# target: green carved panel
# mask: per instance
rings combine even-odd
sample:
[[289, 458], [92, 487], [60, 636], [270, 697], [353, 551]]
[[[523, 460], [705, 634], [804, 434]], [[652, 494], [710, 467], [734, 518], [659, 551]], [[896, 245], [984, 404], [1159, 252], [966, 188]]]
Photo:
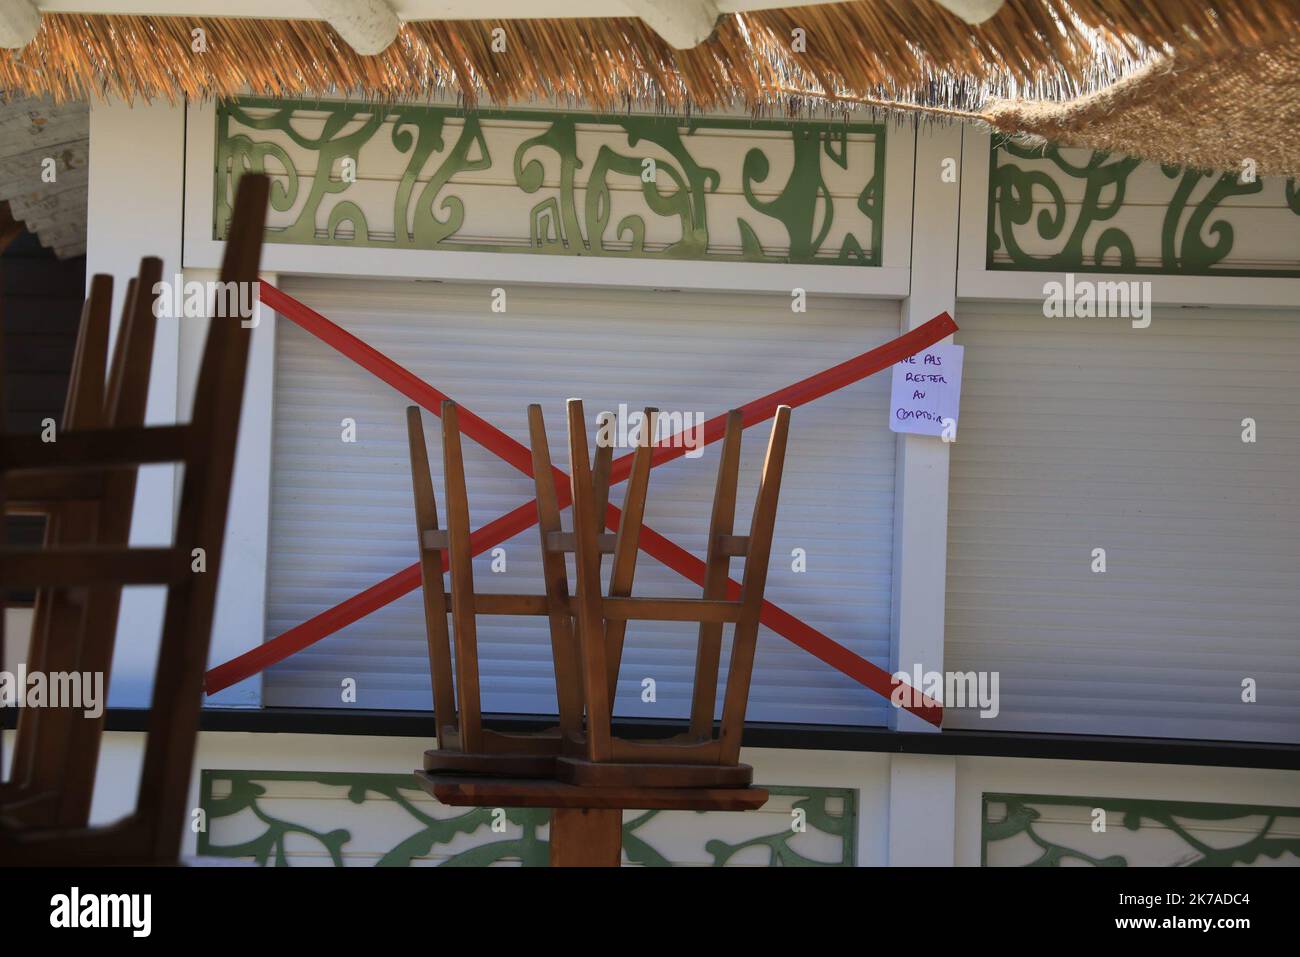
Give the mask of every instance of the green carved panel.
[[[485, 866], [501, 862], [547, 867], [550, 848], [542, 833], [550, 821], [545, 809], [444, 808], [425, 795], [411, 774], [221, 770], [203, 770], [199, 797], [205, 825], [197, 836], [198, 856], [250, 859], [260, 866], [290, 866], [291, 860], [313, 858], [342, 867], [348, 855], [361, 856], [360, 841], [379, 841], [381, 846], [370, 851], [376, 866], [401, 867], [440, 858], [442, 866]], [[766, 786], [776, 802], [791, 804], [790, 818], [774, 814], [665, 811], [628, 812], [625, 817], [623, 843], [627, 863], [645, 866], [673, 866], [673, 860], [692, 855], [713, 866], [742, 863], [772, 866], [852, 866], [856, 863], [857, 793], [854, 789]], [[301, 794], [285, 793], [285, 787], [306, 789]], [[705, 826], [682, 826], [687, 817]]]
[[[447, 107], [246, 99], [218, 105], [214, 197], [214, 239], [224, 238], [237, 181], [248, 170], [274, 176], [267, 242], [407, 249], [508, 252], [559, 255], [877, 266], [881, 263], [884, 187], [885, 125], [824, 121], [792, 122], [637, 115], [612, 116], [527, 110], [467, 111]], [[508, 242], [472, 235], [465, 222], [475, 203], [501, 204], [513, 218]], [[705, 131], [726, 131], [738, 162], [727, 165], [699, 156]], [[872, 137], [871, 158], [865, 171], [849, 164], [850, 135]], [[614, 207], [639, 190], [638, 211], [616, 216]], [[718, 217], [738, 240], [720, 249]], [[650, 221], [669, 240], [648, 241]], [[773, 179], [778, 146], [784, 181]], [[654, 158], [653, 177], [646, 177], [645, 159]]]
[[1213, 867], [1276, 863], [1300, 864], [1300, 807], [1290, 807], [1134, 799], [988, 793], [983, 795], [981, 857], [982, 866], [1011, 865], [1045, 867], [1068, 865], [1115, 867], [1155, 865]]
[[[1078, 161], [1081, 151], [1028, 147], [995, 137], [990, 158], [987, 265], [990, 270], [1151, 273], [1149, 274], [1300, 277], [1300, 190], [1296, 182], [1249, 177], [1236, 173], [1216, 174], [1170, 166], [1153, 167], [1133, 158], [1095, 152]], [[1265, 263], [1240, 250], [1241, 240], [1248, 235], [1256, 248], [1263, 244]], [[1240, 197], [1256, 197], [1250, 205], [1229, 203]], [[1133, 189], [1136, 179], [1142, 178], [1142, 190]]]

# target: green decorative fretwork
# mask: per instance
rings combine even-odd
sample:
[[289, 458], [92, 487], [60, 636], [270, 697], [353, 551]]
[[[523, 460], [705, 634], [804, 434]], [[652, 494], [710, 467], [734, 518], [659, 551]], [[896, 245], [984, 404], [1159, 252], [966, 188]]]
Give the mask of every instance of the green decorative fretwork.
[[[203, 828], [196, 837], [199, 856], [250, 859], [260, 866], [289, 866], [292, 855], [287, 843], [292, 839], [342, 867], [354, 837], [353, 828], [308, 821], [333, 805], [362, 808], [352, 825], [378, 829], [374, 821], [363, 822], [366, 805], [373, 811], [400, 810], [406, 834], [379, 855], [375, 866], [404, 867], [420, 859], [443, 857], [442, 866], [485, 866], [504, 861], [529, 866], [548, 866], [549, 846], [542, 834], [550, 819], [546, 809], [459, 809], [449, 818], [428, 813], [439, 806], [427, 798], [411, 774], [237, 770], [203, 770], [199, 789]], [[857, 795], [853, 789], [768, 786], [769, 793], [793, 797], [791, 826], [729, 842], [715, 837], [702, 846], [714, 866], [724, 866], [742, 853], [756, 849], [769, 866], [852, 866], [856, 863]], [[623, 847], [628, 863], [646, 866], [672, 866], [657, 823], [696, 814], [710, 819], [717, 812], [643, 811], [624, 819]], [[300, 799], [274, 798], [268, 793], [277, 783], [317, 786], [316, 796]], [[831, 846], [839, 853], [815, 860], [801, 844], [811, 834], [820, 847]], [[230, 843], [214, 842], [213, 831], [234, 831], [250, 836]], [[266, 805], [285, 802], [293, 808], [292, 818]]]
[[[1133, 857], [1160, 857], [1171, 866], [1215, 867], [1254, 864], [1261, 858], [1276, 860], [1288, 854], [1300, 860], [1300, 807], [1261, 806], [1160, 800], [987, 793], [983, 795], [981, 865], [990, 865], [990, 850], [1010, 854], [1014, 842], [1016, 856], [1027, 859], [1023, 866], [1053, 867], [1068, 863], [1115, 868], [1154, 862]], [[1103, 836], [1116, 832], [1124, 837], [1118, 844], [1132, 848], [1117, 854], [1115, 840], [1107, 840], [1102, 850]], [[1159, 846], [1140, 847], [1140, 836], [1159, 835]], [[1055, 841], [1043, 832], [1052, 829], [1072, 835], [1068, 840], [1058, 833]], [[1053, 810], [1071, 820], [1048, 821]], [[1097, 830], [1097, 821], [1104, 822], [1104, 830]]]
[[[1176, 275], [1300, 276], [1300, 190], [1294, 180], [1281, 184], [1280, 207], [1267, 211], [1283, 229], [1293, 230], [1289, 246], [1294, 268], [1257, 268], [1230, 262], [1237, 231], [1224, 214], [1224, 203], [1232, 197], [1259, 194], [1267, 184], [1261, 177], [1245, 182], [1235, 173], [1214, 174], [1171, 166], [1158, 167], [1169, 186], [1156, 237], [1154, 227], [1138, 234], [1114, 224], [1120, 212], [1131, 211], [1130, 223], [1144, 224], [1139, 206], [1150, 206], [1151, 196], [1131, 203], [1127, 194], [1131, 174], [1144, 165], [1138, 159], [1095, 152], [1080, 162], [1073, 162], [1058, 147], [1032, 148], [995, 137], [990, 158], [987, 269], [994, 270], [1146, 273]], [[1081, 183], [1083, 196], [1076, 202], [1062, 187]], [[1250, 216], [1263, 211], [1252, 208]]]
[[[291, 101], [247, 98], [218, 104], [214, 199], [214, 239], [224, 238], [238, 181], [246, 171], [264, 172], [273, 177], [268, 242], [389, 248], [877, 266], [881, 263], [885, 125], [838, 122], [791, 122], [636, 115], [616, 116], [524, 110], [468, 111], [446, 107]], [[783, 185], [767, 182], [775, 163], [760, 144], [749, 147], [732, 178], [696, 158], [700, 130], [775, 133], [787, 138], [793, 164]], [[871, 167], [853, 190], [869, 235], [844, 230], [837, 242], [827, 242], [838, 217], [842, 216], [825, 178], [832, 168], [849, 171], [849, 134], [868, 134], [873, 138]], [[465, 227], [469, 203], [492, 204], [520, 217], [507, 242], [469, 235]], [[710, 210], [718, 197], [744, 197], [747, 213], [734, 222], [739, 252], [718, 249], [716, 225], [710, 230]], [[755, 225], [770, 220], [781, 225], [786, 252], [765, 248]], [[647, 215], [667, 220], [673, 240], [647, 245]], [[638, 211], [615, 217], [615, 196], [639, 193]], [[493, 182], [489, 198], [465, 179], [477, 172]], [[591, 130], [616, 133], [617, 150], [607, 143], [582, 133]], [[558, 183], [546, 183], [544, 159], [558, 170]], [[763, 199], [755, 192], [766, 185], [769, 195], [779, 186], [774, 198]], [[373, 221], [384, 208], [384, 223]]]

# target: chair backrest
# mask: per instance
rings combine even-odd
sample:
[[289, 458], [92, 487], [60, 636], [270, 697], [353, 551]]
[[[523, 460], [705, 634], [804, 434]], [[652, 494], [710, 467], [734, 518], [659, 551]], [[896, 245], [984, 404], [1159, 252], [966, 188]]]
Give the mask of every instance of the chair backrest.
[[[113, 278], [94, 275], [84, 309], [69, 380], [62, 430], [135, 427], [143, 423], [156, 322], [148, 297], [136, 297], [137, 289], [151, 289], [161, 275], [161, 260], [146, 257], [128, 286], [107, 385], [105, 379]], [[87, 824], [105, 716], [87, 717], [77, 708], [49, 707], [20, 710], [10, 780], [0, 792], [0, 804], [11, 817], [33, 826], [78, 827]], [[128, 542], [137, 470], [131, 466], [100, 472], [11, 473], [20, 482], [9, 490], [7, 511], [43, 514], [46, 518], [45, 545], [124, 545]], [[104, 687], [108, 683], [121, 588], [110, 586], [79, 590], [44, 588], [36, 592], [27, 666], [30, 672], [104, 674]]]
[[[189, 573], [169, 589], [148, 725], [149, 735], [143, 765], [137, 814], [164, 824], [153, 837], [152, 857], [175, 860], [179, 852], [180, 834], [177, 826], [185, 817], [208, 655], [250, 345], [251, 333], [237, 317], [212, 318], [197, 381], [191, 421], [185, 434], [186, 455], [175, 539], [183, 561], [192, 561], [195, 547], [205, 550], [206, 573]], [[251, 284], [256, 288], [268, 201], [269, 177], [245, 174], [240, 181], [219, 277], [220, 283]]]
[[[138, 425], [69, 430], [54, 443], [41, 443], [37, 437], [4, 435], [0, 440], [0, 471], [7, 473], [62, 471], [108, 475], [148, 463], [182, 463], [184, 470], [175, 535], [170, 548], [127, 548], [122, 542], [54, 544], [35, 550], [8, 548], [0, 549], [0, 580], [43, 588], [75, 587], [110, 593], [129, 583], [167, 585], [160, 652], [155, 673], [141, 779], [135, 812], [114, 826], [88, 829], [23, 826], [7, 816], [0, 830], [0, 856], [31, 862], [165, 862], [177, 860], [185, 817], [229, 499], [250, 337], [239, 316], [211, 320], [199, 373], [191, 419], [187, 425], [149, 427]], [[241, 178], [220, 275], [221, 283], [256, 284], [270, 180], [251, 173]], [[109, 408], [125, 415], [134, 400], [133, 378], [125, 367], [109, 381]], [[139, 319], [151, 305], [143, 279], [135, 287], [130, 315]], [[126, 348], [141, 331], [124, 329]], [[102, 644], [92, 648], [107, 668]]]

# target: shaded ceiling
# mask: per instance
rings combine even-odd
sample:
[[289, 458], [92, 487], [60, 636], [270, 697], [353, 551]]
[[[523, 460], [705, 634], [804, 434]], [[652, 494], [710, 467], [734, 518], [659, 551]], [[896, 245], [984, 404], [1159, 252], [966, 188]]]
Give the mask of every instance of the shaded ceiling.
[[45, 97], [22, 97], [0, 102], [0, 202], [7, 203], [11, 215], [61, 259], [85, 254], [88, 166], [88, 108], [85, 102], [74, 101], [55, 104]]

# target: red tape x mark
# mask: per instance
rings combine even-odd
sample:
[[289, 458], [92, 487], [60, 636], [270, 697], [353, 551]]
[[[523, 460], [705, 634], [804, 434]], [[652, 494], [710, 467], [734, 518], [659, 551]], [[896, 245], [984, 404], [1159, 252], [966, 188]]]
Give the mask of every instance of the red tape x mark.
[[[204, 687], [210, 695], [287, 658], [420, 586], [417, 562], [390, 577], [207, 673]], [[952, 334], [958, 328], [946, 311], [914, 330], [868, 352], [740, 407], [745, 428], [774, 416], [777, 405], [801, 406], [889, 367]], [[437, 416], [443, 400], [449, 397], [358, 338], [263, 280], [260, 300]], [[889, 698], [896, 685], [889, 673], [847, 649], [769, 601], [764, 601], [760, 619], [764, 625], [876, 693]], [[532, 477], [531, 453], [526, 447], [461, 405], [460, 431], [523, 473]], [[706, 563], [647, 526], [643, 526], [639, 548], [688, 579], [703, 587]], [[471, 534], [472, 553], [477, 555], [517, 535], [537, 522], [536, 504], [530, 500]], [[904, 708], [938, 727], [943, 708], [931, 698], [916, 692], [904, 696]], [[655, 467], [686, 454], [686, 444], [675, 437], [661, 441], [651, 460]], [[725, 413], [704, 423], [704, 444], [719, 441], [725, 430]], [[611, 484], [627, 479], [633, 458], [629, 453], [612, 462]], [[570, 504], [569, 477], [556, 467], [557, 496], [561, 508]], [[607, 528], [617, 529], [620, 509], [609, 504], [606, 515]], [[729, 579], [728, 596], [739, 597], [740, 584]]]

